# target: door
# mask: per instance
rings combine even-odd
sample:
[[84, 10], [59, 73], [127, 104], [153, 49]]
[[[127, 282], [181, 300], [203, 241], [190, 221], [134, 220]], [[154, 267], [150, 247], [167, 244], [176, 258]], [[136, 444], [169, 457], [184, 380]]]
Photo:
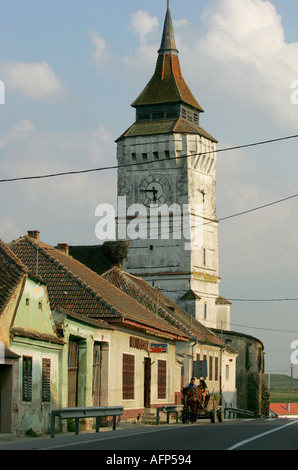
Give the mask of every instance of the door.
[[144, 360], [144, 407], [146, 408], [150, 408], [150, 402], [151, 382], [151, 358], [145, 357]]
[[12, 378], [12, 366], [8, 365], [0, 365], [0, 433], [11, 433], [12, 431]]
[[78, 343], [74, 341], [69, 341], [68, 369], [68, 407], [77, 407], [77, 392], [78, 370], [78, 353], [79, 349], [78, 347]]
[[96, 343], [94, 344], [93, 355], [93, 369], [92, 386], [93, 406], [97, 407], [100, 406], [100, 401], [101, 379], [101, 347], [100, 343]]

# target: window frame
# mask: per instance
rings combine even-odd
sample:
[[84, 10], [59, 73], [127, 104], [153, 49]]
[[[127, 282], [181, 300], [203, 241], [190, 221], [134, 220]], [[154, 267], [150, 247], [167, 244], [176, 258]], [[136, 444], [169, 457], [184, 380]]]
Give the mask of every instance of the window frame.
[[22, 401], [27, 403], [32, 402], [32, 392], [33, 386], [32, 382], [33, 376], [33, 357], [31, 356], [24, 355], [22, 358]]
[[122, 356], [122, 400], [135, 400], [135, 355], [127, 353], [123, 353]]
[[166, 399], [167, 395], [167, 361], [163, 359], [158, 359], [157, 364], [157, 398], [160, 399]]

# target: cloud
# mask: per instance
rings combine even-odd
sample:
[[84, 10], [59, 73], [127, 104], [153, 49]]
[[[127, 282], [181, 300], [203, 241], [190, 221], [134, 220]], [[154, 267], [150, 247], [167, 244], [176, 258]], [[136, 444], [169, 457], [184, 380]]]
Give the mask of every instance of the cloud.
[[[113, 204], [116, 198], [117, 172], [112, 170], [104, 172], [97, 172], [9, 183], [0, 183], [0, 201], [6, 201], [0, 214], [1, 238], [7, 241], [24, 234], [34, 226], [42, 232], [42, 237], [50, 243], [59, 242], [54, 237], [62, 233], [67, 243], [98, 243], [95, 234], [95, 227], [97, 220], [95, 216], [95, 208], [101, 203], [108, 203]], [[12, 128], [0, 140], [5, 142], [5, 147], [0, 148], [0, 167], [1, 179], [26, 176], [33, 176], [103, 167], [107, 165], [116, 165], [116, 156], [114, 140], [105, 127], [101, 124], [96, 127], [86, 130], [70, 132], [42, 131], [36, 130], [30, 121], [22, 121]]]
[[139, 10], [131, 16], [131, 23], [130, 27], [133, 32], [139, 37], [140, 41], [144, 41], [146, 36], [150, 33], [157, 29], [159, 24], [157, 16], [151, 16], [148, 11], [144, 10]]
[[148, 79], [148, 77], [145, 78], [145, 74], [150, 75], [154, 69], [154, 62], [156, 58], [160, 42], [160, 35], [154, 36], [157, 32], [159, 23], [157, 17], [150, 15], [146, 10], [139, 10], [131, 16], [131, 21], [130, 28], [138, 38], [139, 43], [138, 45], [131, 55], [123, 57], [123, 62], [126, 67], [125, 72], [129, 78], [133, 73], [135, 79], [135, 83], [139, 83], [139, 86], [144, 85], [144, 80]]
[[101, 68], [104, 64], [108, 58], [107, 46], [105, 41], [96, 31], [92, 30], [90, 31], [89, 32], [89, 37], [92, 43], [95, 47], [95, 49], [92, 53], [91, 55], [91, 59], [95, 64], [97, 67]]
[[14, 126], [10, 129], [6, 135], [7, 136], [1, 137], [0, 135], [0, 149], [4, 149], [6, 147], [12, 142], [16, 140], [20, 140], [26, 138], [27, 135], [34, 130], [34, 126], [32, 122], [29, 120], [21, 120]]
[[31, 98], [38, 99], [50, 98], [62, 92], [64, 88], [62, 83], [55, 74], [50, 65], [44, 61], [37, 63], [30, 63], [11, 61], [13, 62], [0, 63], [0, 72], [5, 84], [6, 89], [23, 93]]
[[204, 11], [201, 18], [206, 34], [196, 43], [196, 55], [200, 57], [208, 57], [209, 63], [212, 61], [214, 69], [221, 72], [221, 85], [227, 89], [236, 96], [241, 94], [243, 99], [258, 106], [262, 111], [268, 114], [275, 124], [281, 127], [288, 126], [296, 129], [297, 115], [297, 109], [291, 102], [291, 84], [298, 76], [298, 42], [286, 43], [282, 19], [271, 2], [262, 0], [214, 0]]

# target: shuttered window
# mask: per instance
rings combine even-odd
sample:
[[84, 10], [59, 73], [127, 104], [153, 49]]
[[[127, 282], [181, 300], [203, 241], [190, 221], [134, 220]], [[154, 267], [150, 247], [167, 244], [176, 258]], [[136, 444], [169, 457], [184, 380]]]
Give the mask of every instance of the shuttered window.
[[68, 407], [77, 407], [77, 382], [78, 378], [79, 350], [79, 346], [77, 342], [73, 341], [69, 341], [68, 364]]
[[209, 374], [208, 376], [209, 380], [213, 380], [213, 357], [211, 356], [209, 356]]
[[127, 354], [123, 354], [123, 360], [122, 379], [123, 387], [122, 391], [123, 399], [134, 399], [135, 366], [135, 356], [133, 355]]
[[166, 366], [167, 362], [164, 360], [158, 360], [158, 399], [165, 399], [166, 397]]
[[42, 359], [42, 401], [45, 402], [50, 402], [51, 392], [51, 384], [50, 380], [51, 370], [51, 360], [49, 359]]
[[218, 381], [219, 371], [218, 362], [218, 358], [216, 355], [215, 360], [215, 375], [214, 380], [217, 381]]
[[24, 356], [23, 357], [23, 395], [22, 397], [23, 401], [29, 402], [32, 401], [32, 357]]
[[101, 371], [101, 347], [100, 343], [96, 343], [94, 344], [93, 355], [93, 371], [92, 388], [93, 406], [100, 406], [100, 391], [101, 383], [100, 385]]

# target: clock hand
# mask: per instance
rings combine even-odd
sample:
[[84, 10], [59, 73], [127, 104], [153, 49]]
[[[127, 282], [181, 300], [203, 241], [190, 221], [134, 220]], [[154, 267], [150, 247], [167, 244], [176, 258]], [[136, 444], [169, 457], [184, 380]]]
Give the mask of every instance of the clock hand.
[[145, 193], [151, 192], [153, 195], [153, 201], [156, 201], [157, 199], [156, 194], [157, 196], [158, 190], [154, 189], [156, 188], [154, 187], [151, 189], [139, 190], [142, 192], [147, 192]]

